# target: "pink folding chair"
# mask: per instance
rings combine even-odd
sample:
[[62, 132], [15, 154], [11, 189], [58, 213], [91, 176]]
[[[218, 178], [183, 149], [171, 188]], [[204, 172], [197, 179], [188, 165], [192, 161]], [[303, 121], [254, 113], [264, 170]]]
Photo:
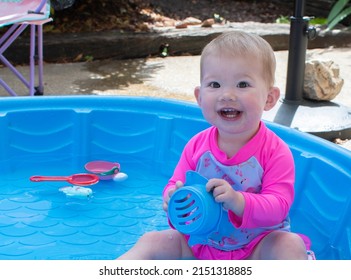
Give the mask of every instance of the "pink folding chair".
[[[50, 0], [0, 0], [0, 28], [6, 26], [10, 26], [8, 30], [4, 33], [0, 39], [0, 60], [2, 64], [9, 68], [16, 78], [24, 84], [29, 90], [29, 95], [43, 95], [43, 24], [44, 24], [52, 20], [50, 17]], [[29, 25], [30, 27], [30, 39], [29, 62], [30, 69], [29, 78], [25, 78], [4, 55], [4, 53]], [[0, 84], [11, 96], [17, 96], [16, 92], [0, 77]], [[35, 87], [35, 82], [36, 76], [35, 72], [36, 64], [36, 52], [37, 50], [38, 78], [38, 85]], [[37, 46], [36, 43], [36, 36], [37, 38]]]

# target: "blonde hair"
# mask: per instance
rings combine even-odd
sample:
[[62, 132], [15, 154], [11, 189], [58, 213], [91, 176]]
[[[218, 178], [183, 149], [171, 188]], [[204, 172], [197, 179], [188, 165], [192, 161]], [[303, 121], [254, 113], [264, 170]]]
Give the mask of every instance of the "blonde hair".
[[261, 37], [257, 35], [244, 32], [240, 31], [231, 31], [229, 32], [223, 33], [214, 39], [208, 44], [204, 48], [201, 55], [200, 68], [202, 73], [204, 57], [205, 58], [210, 55], [226, 55], [251, 57], [255, 58], [262, 63], [263, 69], [263, 74], [269, 86], [273, 86], [275, 79], [276, 61], [273, 49], [268, 42]]

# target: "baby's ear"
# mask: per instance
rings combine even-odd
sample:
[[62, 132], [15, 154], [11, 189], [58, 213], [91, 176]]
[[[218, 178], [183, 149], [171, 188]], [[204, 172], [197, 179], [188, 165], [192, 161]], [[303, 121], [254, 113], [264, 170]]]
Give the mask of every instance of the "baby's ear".
[[280, 95], [280, 89], [277, 87], [271, 87], [268, 94], [266, 102], [264, 109], [266, 111], [268, 111], [273, 108], [279, 99]]
[[200, 102], [201, 102], [200, 93], [200, 86], [196, 86], [198, 87], [195, 87], [194, 91], [194, 95], [199, 106], [201, 105]]

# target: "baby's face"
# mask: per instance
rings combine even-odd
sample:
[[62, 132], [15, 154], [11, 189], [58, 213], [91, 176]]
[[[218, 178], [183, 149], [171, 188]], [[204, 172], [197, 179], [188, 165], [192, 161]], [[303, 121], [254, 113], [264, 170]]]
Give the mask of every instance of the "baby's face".
[[268, 83], [264, 78], [264, 69], [262, 64], [259, 59], [253, 59], [253, 57], [236, 57], [228, 55], [220, 55], [218, 56], [209, 56], [203, 59], [201, 82], [201, 86], [195, 90], [195, 95], [200, 106], [207, 121], [221, 130], [231, 133], [248, 133], [254, 134], [256, 131], [264, 110], [268, 110], [267, 104], [270, 100], [270, 94], [271, 88]]

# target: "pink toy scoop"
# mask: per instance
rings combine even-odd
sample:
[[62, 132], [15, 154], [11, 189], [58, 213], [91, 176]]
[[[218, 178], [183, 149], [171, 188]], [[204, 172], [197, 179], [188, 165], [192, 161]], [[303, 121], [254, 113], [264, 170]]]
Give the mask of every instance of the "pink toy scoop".
[[69, 176], [38, 176], [38, 175], [30, 177], [30, 180], [34, 182], [47, 181], [66, 181], [74, 185], [81, 186], [85, 186], [94, 184], [98, 182], [99, 181], [99, 177], [94, 174], [90, 174], [82, 173], [80, 174], [76, 174]]
[[88, 162], [85, 166], [85, 169], [89, 172], [98, 175], [100, 179], [105, 180], [112, 179], [115, 175], [119, 173], [120, 169], [120, 164], [115, 162], [103, 161], [90, 161], [92, 162]]

